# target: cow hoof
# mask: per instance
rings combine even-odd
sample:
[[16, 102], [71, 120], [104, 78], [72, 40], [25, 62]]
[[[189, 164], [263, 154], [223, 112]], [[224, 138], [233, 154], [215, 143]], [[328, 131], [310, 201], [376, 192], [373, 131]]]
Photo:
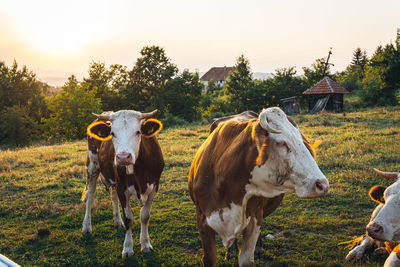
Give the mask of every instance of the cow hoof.
[[92, 233], [92, 229], [90, 228], [83, 228], [82, 232], [84, 235], [88, 235]]
[[151, 244], [145, 244], [147, 245], [142, 245], [141, 252], [145, 253], [149, 253], [149, 252], [153, 251], [153, 246], [152, 248]]
[[123, 250], [122, 254], [122, 258], [128, 258], [133, 256], [134, 254], [133, 250]]
[[363, 255], [363, 252], [356, 247], [356, 248], [355, 248], [349, 252], [345, 259], [347, 263], [348, 262], [353, 262], [357, 261], [361, 259]]

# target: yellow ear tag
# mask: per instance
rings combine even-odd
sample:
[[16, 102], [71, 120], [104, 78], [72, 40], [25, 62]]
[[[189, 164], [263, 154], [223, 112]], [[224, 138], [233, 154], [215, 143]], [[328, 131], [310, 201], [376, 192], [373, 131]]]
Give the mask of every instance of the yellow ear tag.
[[98, 125], [103, 124], [110, 126], [110, 124], [102, 121], [95, 121], [87, 127], [87, 135], [92, 137], [97, 140], [102, 141], [106, 141], [111, 139], [112, 137], [111, 133], [109, 136], [105, 137], [101, 137], [95, 134], [91, 131], [92, 128]]
[[160, 125], [159, 129], [157, 130], [152, 134], [148, 136], [145, 137], [149, 138], [155, 136], [156, 134], [160, 132], [163, 128], [163, 123], [162, 125], [161, 121], [158, 120], [153, 118], [149, 118], [151, 119], [146, 120], [144, 124], [145, 124], [150, 121], [156, 122], [156, 123]]

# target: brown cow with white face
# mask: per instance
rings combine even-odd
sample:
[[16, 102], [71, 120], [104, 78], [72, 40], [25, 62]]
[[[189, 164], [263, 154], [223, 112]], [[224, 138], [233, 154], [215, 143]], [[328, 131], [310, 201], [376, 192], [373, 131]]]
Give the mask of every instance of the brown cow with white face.
[[[151, 118], [157, 111], [142, 113], [131, 110], [122, 110], [117, 112], [108, 112], [100, 115], [94, 114], [98, 119], [88, 127], [88, 145], [89, 149], [87, 160], [87, 183], [84, 198], [86, 205], [86, 212], [83, 224], [83, 233], [92, 233], [91, 213], [96, 187], [97, 179], [100, 173], [102, 181], [111, 194], [113, 210], [113, 220], [116, 227], [125, 226], [126, 232], [122, 253], [123, 257], [133, 255], [132, 225], [134, 218], [130, 205], [129, 197], [134, 196], [142, 207], [140, 213], [141, 227], [140, 242], [142, 252], [148, 252], [152, 250], [148, 230], [148, 226], [152, 202], [158, 189], [160, 177], [164, 166], [164, 162], [160, 146], [155, 136], [162, 128], [161, 122]], [[123, 212], [123, 224], [119, 208], [118, 199], [121, 204]]]
[[376, 173], [387, 178], [396, 179], [397, 181], [388, 187], [380, 186], [376, 186], [372, 187], [369, 193], [371, 199], [380, 204], [375, 209], [366, 228], [367, 232], [361, 243], [350, 251], [346, 257], [346, 261], [355, 261], [361, 259], [366, 250], [367, 250], [373, 246], [379, 246], [375, 251], [379, 254], [390, 254], [384, 265], [385, 267], [392, 266], [400, 266], [400, 245], [398, 244], [400, 241], [400, 173], [384, 172], [374, 169]]
[[269, 108], [262, 111], [258, 118], [246, 120], [239, 120], [231, 119], [218, 124], [197, 152], [189, 173], [189, 193], [196, 207], [197, 224], [204, 251], [203, 264], [207, 266], [216, 266], [216, 252], [215, 233], [219, 234], [225, 247], [230, 247], [241, 232], [243, 232], [243, 242], [239, 258], [239, 266], [252, 266], [254, 261], [254, 251], [262, 222], [264, 209], [270, 199], [282, 197], [286, 193], [295, 193], [302, 198], [316, 198], [326, 194], [329, 187], [328, 181], [318, 167], [312, 155], [311, 147], [293, 121], [289, 120], [285, 113], [280, 108]]

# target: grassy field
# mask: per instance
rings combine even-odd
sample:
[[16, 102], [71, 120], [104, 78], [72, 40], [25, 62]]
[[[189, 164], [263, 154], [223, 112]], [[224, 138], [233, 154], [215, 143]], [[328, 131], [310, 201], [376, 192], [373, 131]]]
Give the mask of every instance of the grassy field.
[[[85, 173], [86, 141], [80, 141], [50, 146], [38, 146], [14, 150], [0, 151], [0, 252], [24, 266], [68, 265], [99, 266], [129, 265], [134, 266], [201, 266], [201, 244], [195, 222], [195, 211], [187, 191], [187, 176], [194, 153], [207, 136], [208, 126], [192, 126], [168, 129], [158, 134], [166, 164], [161, 180], [160, 189], [154, 201], [149, 230], [154, 252], [145, 255], [140, 252], [139, 235], [140, 229], [138, 204], [134, 203], [135, 222], [133, 229], [134, 249], [135, 255], [129, 259], [122, 259], [121, 254], [125, 231], [113, 228], [111, 200], [100, 181], [96, 196], [97, 203], [92, 216], [93, 235], [84, 237], [80, 232], [84, 214], [84, 204], [79, 200], [86, 181]], [[273, 239], [262, 239], [265, 250], [264, 257], [255, 262], [259, 266], [343, 266], [348, 249], [339, 244], [363, 233], [371, 213], [376, 205], [368, 197], [368, 189], [375, 184], [387, 185], [391, 182], [374, 174], [373, 167], [389, 171], [400, 171], [400, 107], [390, 108], [377, 108], [366, 111], [341, 114], [299, 115], [294, 118], [304, 133], [311, 136], [312, 141], [319, 139], [323, 141], [317, 152], [317, 163], [330, 181], [331, 189], [327, 196], [316, 200], [300, 200], [294, 195], [287, 195], [282, 204], [272, 215], [265, 219], [262, 230], [262, 237], [271, 234], [279, 236]], [[228, 262], [223, 259], [225, 250], [218, 240], [218, 266], [236, 266], [238, 261], [232, 260]], [[369, 255], [354, 266], [382, 266], [384, 261]]]

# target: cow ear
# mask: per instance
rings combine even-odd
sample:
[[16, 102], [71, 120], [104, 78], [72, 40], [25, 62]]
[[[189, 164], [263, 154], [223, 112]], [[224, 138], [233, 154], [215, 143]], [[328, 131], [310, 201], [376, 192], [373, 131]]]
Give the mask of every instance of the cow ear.
[[142, 135], [148, 138], [152, 137], [162, 130], [163, 126], [163, 125], [159, 120], [152, 118], [151, 118], [147, 120], [142, 124], [141, 129]]
[[95, 121], [87, 127], [87, 135], [90, 136], [95, 139], [100, 141], [104, 141], [108, 140], [112, 138], [111, 131], [111, 123], [109, 122], [99, 121]]
[[386, 189], [386, 187], [382, 186], [380, 186], [376, 185], [371, 188], [369, 192], [369, 195], [373, 201], [377, 202], [381, 204], [385, 204], [384, 193], [384, 192]]

